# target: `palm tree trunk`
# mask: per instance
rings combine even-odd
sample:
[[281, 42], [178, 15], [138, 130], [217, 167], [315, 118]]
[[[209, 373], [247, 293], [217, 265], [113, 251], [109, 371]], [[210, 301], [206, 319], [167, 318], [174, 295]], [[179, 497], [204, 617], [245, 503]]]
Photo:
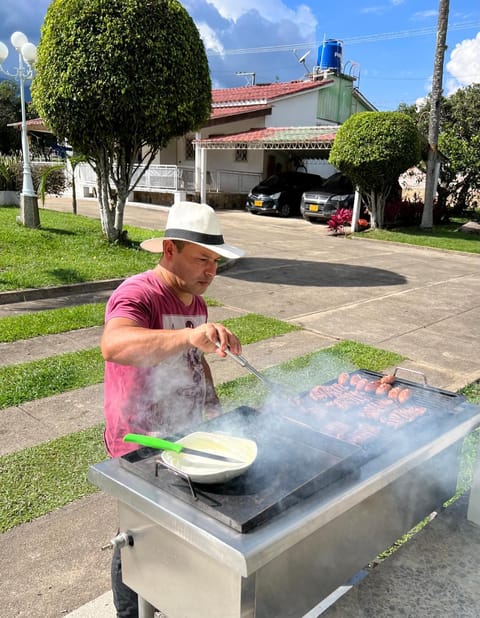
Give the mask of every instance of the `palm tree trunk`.
[[439, 11], [437, 31], [437, 38], [432, 86], [428, 139], [429, 145], [427, 163], [424, 206], [420, 228], [425, 229], [431, 229], [433, 226], [433, 202], [436, 191], [435, 190], [436, 167], [438, 154], [438, 139], [440, 119], [444, 57], [446, 48], [446, 37], [448, 25], [449, 9], [449, 0], [439, 0]]

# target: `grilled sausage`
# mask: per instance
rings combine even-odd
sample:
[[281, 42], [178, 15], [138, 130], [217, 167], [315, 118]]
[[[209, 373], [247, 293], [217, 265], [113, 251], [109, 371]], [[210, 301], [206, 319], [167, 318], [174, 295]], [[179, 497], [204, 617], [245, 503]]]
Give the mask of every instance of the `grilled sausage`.
[[409, 400], [412, 394], [410, 389], [406, 388], [403, 388], [398, 395], [398, 400], [400, 404], [404, 403], [408, 400]]
[[355, 385], [355, 390], [358, 391], [363, 391], [367, 384], [368, 384], [368, 380], [364, 379], [361, 379], [357, 381]]
[[379, 380], [375, 381], [371, 381], [366, 384], [364, 388], [364, 391], [367, 392], [375, 392], [376, 390], [380, 385], [381, 384]]
[[393, 375], [384, 375], [380, 380], [381, 383], [384, 384], [393, 384], [395, 380], [395, 376]]
[[380, 396], [384, 395], [386, 396], [392, 388], [391, 384], [385, 383], [381, 383], [379, 387], [376, 389], [375, 393]]
[[362, 376], [359, 374], [353, 374], [350, 378], [350, 385], [354, 386], [356, 385], [358, 381], [362, 379]]
[[397, 400], [400, 393], [402, 389], [400, 388], [402, 387], [394, 387], [388, 392], [388, 396], [390, 399]]

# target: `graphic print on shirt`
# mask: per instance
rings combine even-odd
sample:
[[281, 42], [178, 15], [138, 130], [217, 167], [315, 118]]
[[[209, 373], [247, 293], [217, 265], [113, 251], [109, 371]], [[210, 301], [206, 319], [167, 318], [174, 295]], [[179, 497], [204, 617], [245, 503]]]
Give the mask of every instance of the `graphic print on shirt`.
[[[143, 418], [150, 429], [161, 424], [161, 430], [163, 434], [174, 431], [178, 431], [179, 427], [186, 427], [194, 422], [201, 420], [200, 416], [204, 405], [206, 388], [202, 360], [202, 352], [196, 348], [189, 348], [188, 350], [177, 355], [172, 356], [166, 359], [152, 371], [150, 378], [151, 399], [157, 403], [152, 404], [147, 414], [148, 418]], [[163, 324], [166, 329], [179, 330], [187, 327], [194, 328], [206, 322], [203, 316], [163, 315]]]

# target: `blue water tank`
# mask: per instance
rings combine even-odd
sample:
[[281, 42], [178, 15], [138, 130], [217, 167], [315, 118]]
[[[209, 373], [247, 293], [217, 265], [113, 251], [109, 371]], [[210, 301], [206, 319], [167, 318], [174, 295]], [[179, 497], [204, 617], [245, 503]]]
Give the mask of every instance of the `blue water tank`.
[[342, 60], [342, 44], [340, 41], [332, 39], [327, 39], [318, 50], [317, 64], [322, 70], [331, 69], [335, 70], [337, 73], [341, 72]]

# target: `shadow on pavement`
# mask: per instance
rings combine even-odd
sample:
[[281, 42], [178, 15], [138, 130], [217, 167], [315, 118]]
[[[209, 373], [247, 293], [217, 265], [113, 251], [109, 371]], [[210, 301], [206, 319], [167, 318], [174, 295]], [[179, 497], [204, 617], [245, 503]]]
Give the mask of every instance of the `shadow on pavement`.
[[294, 260], [271, 258], [242, 258], [239, 262], [222, 275], [232, 279], [278, 284], [302, 286], [335, 287], [360, 287], [395, 286], [407, 283], [406, 278], [392, 271], [366, 266], [341, 263], [319, 262], [304, 260]]

